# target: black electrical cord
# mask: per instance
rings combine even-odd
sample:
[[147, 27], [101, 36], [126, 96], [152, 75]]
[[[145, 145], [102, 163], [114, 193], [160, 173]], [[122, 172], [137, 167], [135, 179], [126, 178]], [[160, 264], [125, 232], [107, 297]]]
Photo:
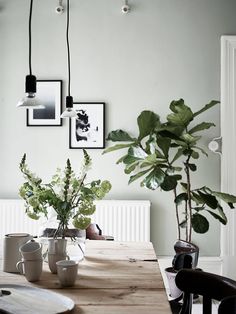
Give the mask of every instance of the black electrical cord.
[[67, 0], [67, 22], [66, 35], [67, 49], [68, 65], [68, 96], [70, 96], [70, 85], [71, 81], [70, 60], [70, 54], [69, 37], [69, 9], [70, 5], [69, 0]]
[[31, 26], [32, 14], [33, 0], [31, 0], [30, 5], [29, 20], [29, 74], [32, 75], [31, 57]]

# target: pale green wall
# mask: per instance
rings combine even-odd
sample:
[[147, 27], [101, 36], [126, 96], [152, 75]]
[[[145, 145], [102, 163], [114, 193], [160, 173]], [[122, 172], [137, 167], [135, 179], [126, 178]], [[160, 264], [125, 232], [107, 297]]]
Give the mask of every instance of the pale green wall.
[[[121, 15], [122, 0], [71, 0], [71, 34], [72, 93], [76, 101], [106, 101], [106, 131], [123, 127], [132, 133], [136, 132], [135, 119], [142, 109], [151, 109], [163, 116], [167, 113], [169, 101], [183, 97], [195, 110], [212, 99], [220, 99], [220, 36], [224, 34], [236, 34], [236, 2], [232, 0], [129, 0], [133, 10], [127, 15]], [[0, 109], [0, 148], [0, 198], [16, 198], [18, 187], [22, 179], [17, 167], [22, 154], [26, 151], [31, 166], [39, 174], [45, 178], [52, 174], [57, 166], [62, 166], [67, 157], [71, 158], [75, 167], [79, 165], [81, 150], [68, 150], [68, 121], [65, 121], [63, 127], [26, 127], [25, 111], [14, 108], [18, 99], [22, 96], [24, 88], [24, 77], [27, 72], [27, 25], [29, 0], [0, 0]], [[121, 166], [114, 165], [119, 153], [101, 156], [101, 150], [89, 150], [95, 164], [90, 176], [110, 179], [114, 185], [109, 197], [113, 199], [150, 199], [152, 203], [151, 236], [158, 254], [172, 254], [172, 245], [176, 237], [175, 231], [172, 195], [164, 192], [152, 192], [139, 188], [138, 183], [127, 186], [128, 177], [123, 173]], [[66, 83], [65, 13], [61, 17], [53, 12], [57, 1], [51, 0], [35, 0], [33, 16], [33, 71], [39, 79], [61, 79]], [[219, 172], [220, 168], [219, 157], [209, 152], [209, 160], [202, 158], [199, 163], [199, 174], [193, 181], [197, 184], [206, 184], [218, 190], [220, 181]], [[218, 255], [219, 251], [220, 227], [214, 223], [207, 235], [194, 237], [201, 248], [202, 255]], [[219, 127], [219, 107], [207, 112], [204, 119], [214, 121]], [[218, 136], [220, 132], [218, 127], [208, 133], [203, 142], [208, 143], [212, 137]]]

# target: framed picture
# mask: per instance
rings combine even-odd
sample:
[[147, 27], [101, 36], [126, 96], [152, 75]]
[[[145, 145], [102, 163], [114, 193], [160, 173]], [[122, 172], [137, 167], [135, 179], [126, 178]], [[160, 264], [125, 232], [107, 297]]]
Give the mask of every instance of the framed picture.
[[62, 112], [62, 80], [37, 80], [37, 92], [36, 96], [40, 103], [46, 107], [43, 109], [27, 109], [27, 126], [62, 126], [62, 120], [60, 116]]
[[81, 103], [74, 103], [73, 105], [78, 117], [70, 119], [69, 145], [70, 148], [105, 148], [105, 103], [101, 102], [85, 102]]

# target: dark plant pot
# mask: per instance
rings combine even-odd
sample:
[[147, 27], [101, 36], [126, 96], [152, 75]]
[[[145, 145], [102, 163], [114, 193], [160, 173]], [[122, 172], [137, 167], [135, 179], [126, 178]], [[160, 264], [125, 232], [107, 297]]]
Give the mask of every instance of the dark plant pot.
[[[199, 247], [196, 245], [192, 243], [182, 240], [181, 241], [180, 239], [175, 242], [174, 247], [175, 253], [176, 253], [172, 262], [172, 266], [173, 266], [175, 270], [179, 270], [184, 267], [187, 268], [191, 268], [195, 269], [197, 267], [199, 254]], [[184, 266], [184, 264], [186, 256], [190, 257], [190, 262], [189, 264]]]
[[172, 267], [165, 268], [165, 272], [168, 280], [170, 291], [170, 296], [175, 299], [179, 297], [182, 293], [178, 288], [175, 283], [175, 277], [178, 271], [183, 268], [196, 268], [198, 262], [199, 250], [198, 246], [192, 243], [182, 240], [177, 240], [174, 245], [175, 255], [172, 262]]

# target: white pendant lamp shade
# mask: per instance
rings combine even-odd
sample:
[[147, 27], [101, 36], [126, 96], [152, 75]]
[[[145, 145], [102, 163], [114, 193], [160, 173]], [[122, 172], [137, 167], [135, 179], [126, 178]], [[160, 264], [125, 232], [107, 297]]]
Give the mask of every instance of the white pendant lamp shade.
[[27, 96], [21, 99], [17, 104], [17, 108], [34, 109], [43, 109], [46, 107], [42, 105], [41, 105], [39, 101], [36, 97], [33, 97], [29, 95], [27, 95]]
[[77, 117], [77, 113], [76, 112], [73, 108], [73, 97], [71, 96], [67, 96], [66, 99], [66, 107], [65, 111], [61, 114], [61, 118], [70, 118]]
[[76, 112], [72, 109], [70, 108], [66, 108], [66, 110], [61, 114], [61, 118], [73, 118], [77, 116]]

